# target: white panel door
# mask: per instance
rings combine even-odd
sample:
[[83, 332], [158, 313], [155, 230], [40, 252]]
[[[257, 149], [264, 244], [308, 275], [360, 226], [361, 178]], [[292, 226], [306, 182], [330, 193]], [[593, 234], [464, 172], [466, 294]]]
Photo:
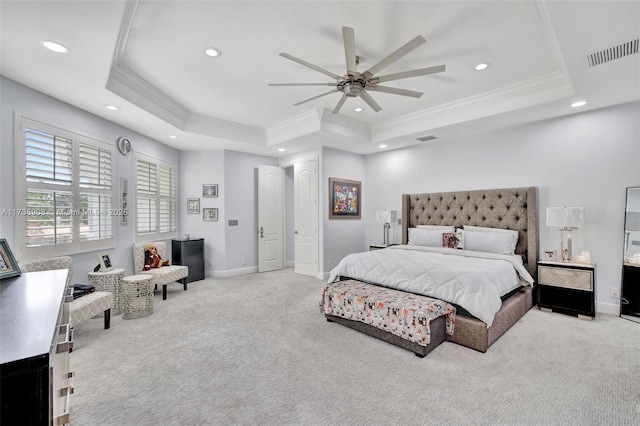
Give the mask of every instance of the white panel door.
[[259, 272], [265, 272], [284, 268], [284, 168], [260, 165], [258, 179], [258, 220]]
[[294, 164], [294, 225], [295, 263], [294, 269], [295, 273], [317, 277], [318, 273], [318, 210], [317, 197], [318, 189], [316, 159]]

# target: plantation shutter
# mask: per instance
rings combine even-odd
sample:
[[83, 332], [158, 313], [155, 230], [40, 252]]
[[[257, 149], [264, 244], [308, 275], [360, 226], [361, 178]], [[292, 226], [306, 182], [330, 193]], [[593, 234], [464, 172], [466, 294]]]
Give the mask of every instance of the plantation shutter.
[[169, 232], [176, 231], [176, 171], [174, 168], [163, 166], [159, 167], [160, 173], [159, 186], [160, 198], [159, 206], [160, 232]]
[[68, 254], [105, 248], [113, 245], [115, 237], [112, 205], [113, 195], [113, 145], [19, 116], [20, 139], [17, 143], [17, 157], [22, 175], [16, 186], [16, 223], [18, 231], [19, 249], [22, 256], [33, 257]]
[[25, 207], [26, 225], [26, 241], [27, 247], [36, 247], [63, 244], [71, 244], [73, 240], [73, 226], [71, 214], [73, 203], [72, 194], [70, 188], [72, 182], [73, 144], [71, 139], [30, 128], [25, 128], [25, 165], [27, 186]]
[[137, 192], [137, 233], [141, 234], [157, 232], [157, 210], [156, 206], [157, 194], [157, 180], [156, 165], [150, 162], [142, 160], [137, 160], [136, 186]]
[[79, 146], [79, 185], [81, 189], [79, 200], [79, 210], [78, 215], [80, 222], [79, 234], [81, 241], [87, 241], [111, 238], [113, 236], [112, 201], [111, 195], [113, 178], [112, 174], [112, 155], [111, 151], [87, 144], [82, 142]]

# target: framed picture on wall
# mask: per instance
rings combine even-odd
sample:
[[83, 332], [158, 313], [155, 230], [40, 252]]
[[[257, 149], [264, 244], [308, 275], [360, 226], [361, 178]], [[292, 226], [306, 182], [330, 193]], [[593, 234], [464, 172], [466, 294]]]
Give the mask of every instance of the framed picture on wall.
[[329, 216], [330, 219], [361, 219], [361, 182], [359, 181], [335, 178], [329, 178], [329, 207], [330, 205]]
[[206, 198], [217, 198], [218, 196], [218, 185], [216, 184], [203, 184], [203, 197]]
[[200, 212], [200, 199], [198, 198], [187, 198], [187, 213], [190, 214], [199, 214]]
[[203, 221], [218, 221], [218, 208], [203, 208]]

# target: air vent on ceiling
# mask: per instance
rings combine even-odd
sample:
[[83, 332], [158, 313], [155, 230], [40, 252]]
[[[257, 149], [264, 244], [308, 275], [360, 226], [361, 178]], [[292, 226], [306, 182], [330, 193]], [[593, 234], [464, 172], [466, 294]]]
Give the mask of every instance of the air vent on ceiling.
[[631, 41], [627, 42], [587, 55], [588, 62], [590, 67], [598, 65], [630, 55], [638, 53], [639, 43], [640, 45], [640, 39], [636, 39]]
[[436, 139], [436, 137], [432, 135], [427, 135], [429, 136], [426, 136], [415, 138], [419, 141], [424, 142]]

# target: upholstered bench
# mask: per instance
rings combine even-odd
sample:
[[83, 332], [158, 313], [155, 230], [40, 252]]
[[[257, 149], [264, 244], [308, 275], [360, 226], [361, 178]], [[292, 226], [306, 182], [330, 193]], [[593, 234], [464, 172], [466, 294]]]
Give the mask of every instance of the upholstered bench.
[[320, 309], [329, 322], [336, 322], [364, 333], [414, 352], [418, 357], [423, 357], [445, 340], [447, 334], [452, 334], [455, 320], [455, 308], [444, 301], [352, 280], [346, 280], [328, 284], [323, 291]]
[[157, 253], [163, 260], [167, 260], [166, 255], [166, 242], [152, 242], [143, 244], [133, 243], [134, 270], [134, 275], [145, 274], [153, 275], [152, 284], [155, 286], [162, 285], [163, 301], [167, 299], [167, 285], [173, 283], [180, 282], [183, 286], [184, 290], [187, 290], [187, 283], [186, 279], [188, 275], [188, 266], [179, 265], [163, 266], [159, 268], [153, 268], [149, 270], [144, 270], [145, 262], [145, 253], [144, 246], [151, 244], [156, 246]]
[[[114, 296], [111, 292], [97, 291], [78, 298], [69, 303], [69, 314], [71, 328], [88, 319], [104, 313], [104, 329], [110, 329], [110, 314]], [[22, 273], [50, 270], [68, 269], [67, 287], [69, 286], [73, 272], [73, 262], [71, 257], [67, 256], [61, 256], [52, 258], [22, 261], [17, 262]]]

